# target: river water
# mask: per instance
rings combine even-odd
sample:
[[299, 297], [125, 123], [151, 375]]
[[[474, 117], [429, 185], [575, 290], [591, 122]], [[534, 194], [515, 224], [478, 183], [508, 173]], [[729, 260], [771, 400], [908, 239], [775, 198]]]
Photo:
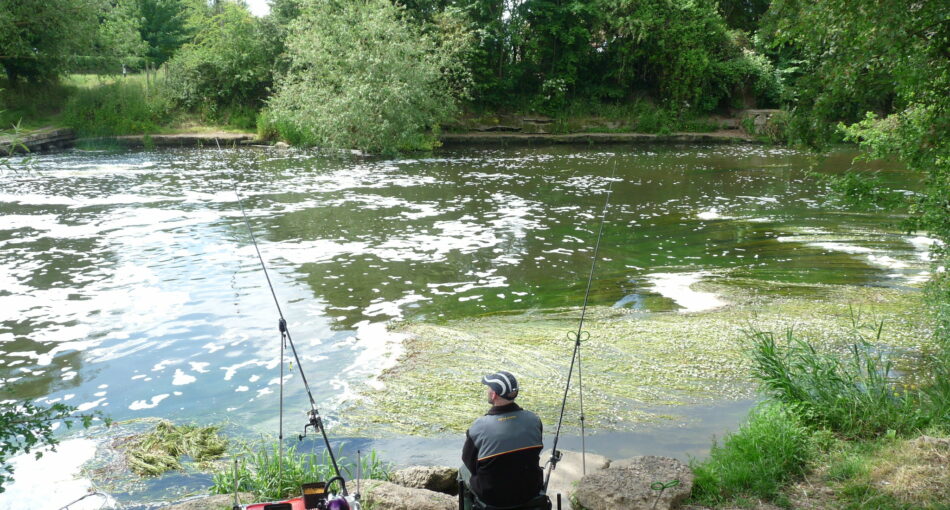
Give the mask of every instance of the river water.
[[[398, 362], [403, 339], [386, 328], [394, 320], [431, 321], [577, 305], [582, 301], [598, 219], [609, 183], [613, 191], [592, 296], [592, 302], [659, 313], [698, 311], [717, 306], [716, 298], [692, 291], [689, 284], [708, 278], [909, 288], [926, 277], [928, 238], [901, 234], [896, 213], [851, 210], [825, 197], [825, 189], [808, 172], [835, 174], [854, 168], [877, 170], [887, 184], [910, 191], [919, 187], [918, 177], [893, 164], [852, 163], [853, 153], [841, 150], [819, 158], [792, 150], [749, 145], [661, 146], [567, 147], [442, 151], [431, 157], [391, 160], [273, 149], [195, 149], [117, 152], [73, 151], [36, 157], [29, 172], [7, 173], [0, 180], [0, 399], [29, 398], [103, 411], [116, 420], [150, 416], [206, 423], [229, 423], [252, 434], [275, 429], [279, 378], [277, 313], [239, 208], [239, 192], [319, 407], [332, 423], [344, 419], [334, 412], [358, 396], [358, 388]], [[400, 459], [424, 439], [378, 438]], [[292, 379], [287, 389], [297, 422], [306, 406], [299, 379]], [[747, 405], [736, 408], [723, 428], [739, 418]], [[703, 442], [711, 431], [697, 428]]]

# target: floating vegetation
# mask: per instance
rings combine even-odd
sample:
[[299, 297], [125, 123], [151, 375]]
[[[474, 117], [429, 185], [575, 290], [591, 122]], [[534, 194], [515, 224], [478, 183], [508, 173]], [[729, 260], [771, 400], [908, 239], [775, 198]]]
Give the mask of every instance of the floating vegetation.
[[167, 471], [182, 469], [181, 458], [186, 455], [200, 466], [205, 467], [225, 453], [229, 441], [219, 435], [220, 427], [216, 426], [176, 425], [164, 420], [158, 423], [152, 431], [123, 439], [123, 447], [129, 469], [140, 476], [157, 476]]
[[[883, 321], [887, 346], [911, 356], [932, 336], [925, 317], [919, 313], [920, 295], [912, 291], [885, 288], [777, 283], [746, 280], [741, 287], [705, 281], [695, 287], [724, 296], [732, 305], [700, 313], [665, 313], [647, 314], [609, 307], [589, 308], [586, 328], [591, 333], [582, 350], [585, 413], [588, 430], [629, 430], [641, 424], [680, 417], [682, 406], [754, 397], [755, 389], [750, 376], [746, 337], [749, 330], [784, 332], [791, 327], [798, 337], [830, 350], [844, 350], [852, 338], [848, 331]], [[347, 432], [426, 435], [463, 432], [474, 417], [485, 412], [479, 375], [502, 368], [518, 374], [522, 389], [519, 404], [540, 414], [545, 423], [555, 423], [573, 346], [566, 333], [576, 327], [578, 309], [563, 309], [519, 315], [496, 315], [451, 321], [439, 324], [408, 323], [395, 326], [396, 330], [410, 335], [399, 363], [380, 376], [384, 389], [361, 388], [364, 398], [345, 409]], [[579, 424], [575, 380], [564, 426], [569, 427]], [[808, 287], [809, 292], [796, 291], [795, 287]]]

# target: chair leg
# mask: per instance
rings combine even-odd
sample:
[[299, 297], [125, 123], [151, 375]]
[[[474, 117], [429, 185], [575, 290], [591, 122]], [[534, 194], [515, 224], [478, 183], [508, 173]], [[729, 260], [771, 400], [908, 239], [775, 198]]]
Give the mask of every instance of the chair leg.
[[465, 486], [461, 479], [458, 483], [458, 510], [465, 510], [464, 499], [465, 501]]

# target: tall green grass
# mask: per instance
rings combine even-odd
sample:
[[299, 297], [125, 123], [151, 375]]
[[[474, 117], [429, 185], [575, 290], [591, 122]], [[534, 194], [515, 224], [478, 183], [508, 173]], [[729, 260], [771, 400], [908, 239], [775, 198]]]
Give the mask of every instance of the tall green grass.
[[[325, 449], [321, 456], [299, 452], [295, 446], [284, 449], [282, 457], [277, 442], [261, 442], [255, 445], [247, 445], [239, 456], [237, 475], [235, 479], [233, 464], [213, 473], [212, 493], [227, 494], [234, 492], [236, 485], [238, 491], [251, 492], [263, 499], [275, 500], [300, 493], [301, 484], [319, 481], [326, 481], [335, 476], [330, 457]], [[379, 458], [374, 450], [360, 459], [360, 477], [367, 479], [387, 479], [390, 471], [390, 465]], [[337, 453], [337, 463], [344, 477], [348, 480], [355, 478], [357, 473], [356, 459], [345, 457], [341, 448]]]
[[157, 132], [163, 124], [167, 123], [171, 115], [171, 106], [160, 86], [154, 83], [149, 87], [142, 80], [122, 80], [87, 88], [83, 87], [76, 90], [66, 103], [63, 113], [63, 122], [74, 129], [81, 136], [107, 136], [133, 134], [144, 134]]
[[76, 88], [67, 84], [54, 83], [32, 84], [11, 84], [0, 78], [0, 125], [0, 129], [10, 129], [17, 124], [24, 129], [32, 129], [54, 124], [57, 117], [61, 112], [67, 99]]
[[895, 375], [892, 362], [879, 347], [882, 328], [878, 327], [873, 341], [861, 336], [843, 353], [819, 351], [814, 345], [795, 336], [792, 330], [787, 331], [783, 342], [777, 341], [773, 333], [760, 331], [750, 333], [754, 376], [767, 396], [785, 404], [809, 424], [830, 430], [847, 437], [876, 437], [890, 430], [905, 434], [927, 427], [939, 419], [946, 405], [939, 400], [950, 397], [949, 385], [944, 381], [930, 381], [938, 385], [925, 384], [923, 389], [910, 389], [902, 384]]
[[726, 435], [721, 445], [713, 443], [708, 460], [700, 461], [692, 460], [691, 467], [695, 475], [692, 496], [695, 503], [710, 505], [750, 498], [773, 500], [780, 499], [780, 490], [787, 481], [804, 473], [807, 463], [813, 458], [815, 450], [812, 441], [812, 432], [795, 413], [776, 403], [767, 403], [753, 409], [746, 423], [735, 432]]

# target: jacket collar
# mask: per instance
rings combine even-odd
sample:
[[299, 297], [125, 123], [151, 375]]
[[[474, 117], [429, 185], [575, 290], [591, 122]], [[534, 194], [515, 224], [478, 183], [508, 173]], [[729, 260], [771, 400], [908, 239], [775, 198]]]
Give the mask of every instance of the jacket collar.
[[495, 415], [513, 412], [521, 410], [520, 406], [513, 402], [507, 405], [499, 406], [494, 406], [488, 411], [487, 415]]

